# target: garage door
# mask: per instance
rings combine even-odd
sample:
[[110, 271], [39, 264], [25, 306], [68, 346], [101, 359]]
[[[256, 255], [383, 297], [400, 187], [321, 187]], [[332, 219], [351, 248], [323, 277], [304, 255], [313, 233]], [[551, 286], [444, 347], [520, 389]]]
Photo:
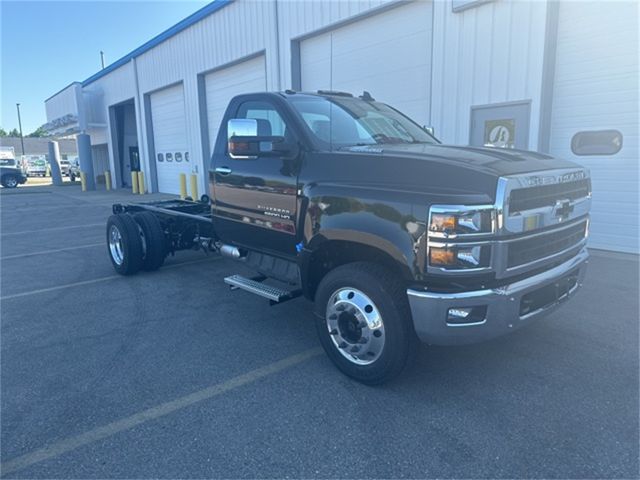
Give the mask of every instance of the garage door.
[[557, 53], [551, 127], [550, 150], [553, 155], [576, 161], [589, 168], [592, 176], [593, 198], [589, 246], [597, 248], [638, 253], [640, 207], [639, 202], [639, 111], [638, 6], [636, 2], [619, 2], [613, 8], [605, 2], [560, 2]]
[[211, 150], [213, 150], [221, 121], [230, 100], [235, 96], [239, 94], [266, 91], [266, 85], [265, 60], [263, 55], [227, 68], [213, 72], [205, 76], [206, 101], [207, 109], [207, 117]]
[[188, 175], [192, 172], [191, 164], [187, 147], [185, 109], [183, 84], [179, 84], [151, 94], [151, 109], [158, 188], [159, 192], [179, 194], [179, 174], [184, 173]]
[[399, 7], [322, 34], [303, 40], [300, 45], [301, 86], [303, 91], [313, 91], [324, 89], [344, 91], [359, 95], [365, 90], [370, 92], [373, 97], [400, 110], [421, 124], [428, 124], [429, 118], [431, 34], [431, 3], [420, 1]]

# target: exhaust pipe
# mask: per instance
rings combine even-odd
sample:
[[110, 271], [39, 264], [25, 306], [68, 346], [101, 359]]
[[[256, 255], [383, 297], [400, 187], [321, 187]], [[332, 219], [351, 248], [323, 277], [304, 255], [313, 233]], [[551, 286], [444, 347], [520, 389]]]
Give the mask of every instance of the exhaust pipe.
[[243, 258], [244, 254], [235, 246], [225, 244], [220, 247], [219, 251], [221, 255], [230, 258], [237, 260]]

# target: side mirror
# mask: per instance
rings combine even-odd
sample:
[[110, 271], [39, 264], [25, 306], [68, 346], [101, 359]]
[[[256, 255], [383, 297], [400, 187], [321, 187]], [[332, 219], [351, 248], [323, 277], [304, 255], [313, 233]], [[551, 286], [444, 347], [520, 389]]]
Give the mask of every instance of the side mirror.
[[423, 128], [426, 132], [432, 136], [435, 136], [435, 131], [434, 127], [430, 126], [423, 126]]
[[228, 137], [228, 150], [229, 154], [232, 158], [243, 159], [248, 159], [266, 156], [289, 156], [295, 148], [291, 145], [284, 143], [284, 137], [280, 136], [259, 136], [257, 122], [255, 119], [231, 119], [228, 123], [227, 133]]

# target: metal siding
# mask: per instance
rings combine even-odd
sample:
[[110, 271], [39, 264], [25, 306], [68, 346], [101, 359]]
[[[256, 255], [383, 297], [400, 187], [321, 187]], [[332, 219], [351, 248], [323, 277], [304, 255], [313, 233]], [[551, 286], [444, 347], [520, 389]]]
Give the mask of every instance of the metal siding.
[[359, 94], [365, 90], [370, 92], [377, 100], [388, 103], [422, 124], [428, 123], [430, 94], [431, 16], [431, 4], [427, 2], [417, 2], [392, 9], [303, 40], [300, 44], [302, 90], [334, 89]]
[[313, 32], [341, 22], [349, 18], [386, 5], [392, 3], [396, 3], [395, 0], [354, 0], [350, 1], [313, 2], [305, 1], [278, 1], [279, 20], [278, 25], [281, 62], [280, 69], [283, 89], [292, 87], [291, 55], [291, 40], [312, 34]]
[[[593, 202], [590, 245], [593, 247], [638, 253], [639, 220], [640, 216], [638, 179], [639, 175], [639, 111], [638, 4], [630, 1], [610, 4], [599, 2], [561, 2], [560, 7], [551, 124], [550, 150], [552, 154], [578, 162], [589, 168], [592, 174]], [[575, 156], [571, 150], [571, 138], [580, 130], [618, 129], [623, 135], [623, 148], [614, 156]]]
[[53, 120], [64, 116], [68, 114], [77, 115], [78, 111], [76, 101], [76, 89], [80, 85], [76, 81], [45, 101], [45, 108], [47, 121], [49, 122]]
[[266, 81], [268, 90], [278, 90], [277, 77], [277, 64], [275, 60], [275, 47], [273, 2], [269, 1], [260, 2], [239, 0], [196, 23], [136, 58], [140, 93], [145, 94], [180, 81], [184, 84], [185, 117], [187, 145], [193, 165], [197, 167], [201, 191], [206, 191], [208, 157], [203, 159], [199, 110], [198, 75], [261, 51], [267, 50]]
[[531, 100], [531, 117], [528, 148], [536, 150], [540, 111], [541, 74], [543, 61], [546, 9], [546, 3], [535, 1], [507, 2], [495, 1], [453, 14], [451, 0], [434, 2], [432, 105], [431, 125], [435, 128], [436, 135], [446, 143], [469, 144], [470, 111], [473, 106], [524, 100]]

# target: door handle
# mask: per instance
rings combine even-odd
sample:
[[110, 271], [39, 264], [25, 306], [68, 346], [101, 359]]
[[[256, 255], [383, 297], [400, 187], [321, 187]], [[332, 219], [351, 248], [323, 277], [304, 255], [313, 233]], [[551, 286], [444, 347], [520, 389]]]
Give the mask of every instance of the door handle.
[[217, 173], [223, 175], [228, 175], [232, 173], [232, 171], [230, 168], [226, 167], [219, 167], [215, 168], [215, 173]]

